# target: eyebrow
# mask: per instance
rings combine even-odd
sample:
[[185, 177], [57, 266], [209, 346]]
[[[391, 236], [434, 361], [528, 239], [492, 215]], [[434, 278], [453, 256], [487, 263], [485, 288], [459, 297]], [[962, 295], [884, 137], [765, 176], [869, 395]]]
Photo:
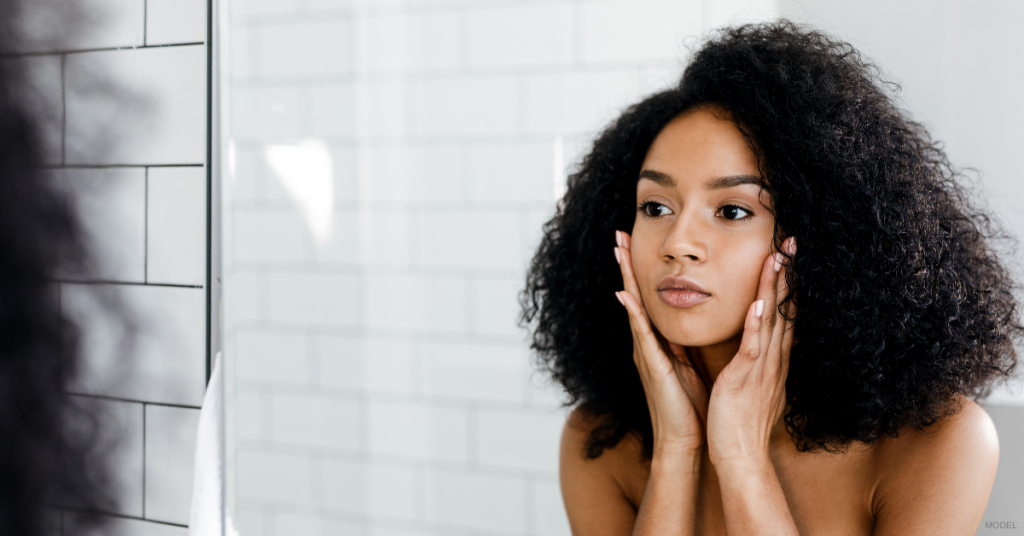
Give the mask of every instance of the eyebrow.
[[[761, 186], [763, 181], [757, 176], [746, 174], [742, 174], [715, 178], [705, 185], [705, 189], [711, 190], [724, 189], [742, 185], [751, 184]], [[669, 187], [676, 187], [676, 180], [668, 174], [654, 170], [646, 169], [641, 171], [638, 179], [648, 179], [662, 186]]]

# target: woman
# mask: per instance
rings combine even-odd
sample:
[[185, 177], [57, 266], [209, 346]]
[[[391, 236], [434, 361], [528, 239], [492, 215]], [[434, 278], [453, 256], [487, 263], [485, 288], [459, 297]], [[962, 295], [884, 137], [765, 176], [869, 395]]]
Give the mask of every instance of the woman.
[[533, 345], [545, 366], [577, 405], [564, 428], [561, 458], [562, 492], [574, 534], [973, 534], [981, 521], [998, 465], [998, 442], [990, 418], [972, 399], [986, 395], [994, 378], [1011, 373], [1016, 363], [1014, 344], [1022, 335], [1011, 279], [991, 248], [992, 229], [985, 214], [973, 210], [945, 155], [920, 126], [908, 120], [876, 83], [875, 71], [849, 45], [785, 21], [727, 29], [697, 52], [678, 86], [631, 107], [598, 138], [571, 182], [557, 214], [547, 225], [526, 284], [524, 319], [534, 326]]

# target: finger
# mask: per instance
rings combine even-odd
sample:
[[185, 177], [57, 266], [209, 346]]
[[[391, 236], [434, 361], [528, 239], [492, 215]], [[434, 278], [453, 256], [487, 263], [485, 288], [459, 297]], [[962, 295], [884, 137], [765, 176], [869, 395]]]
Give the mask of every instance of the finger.
[[667, 358], [661, 350], [653, 332], [649, 321], [637, 302], [629, 292], [622, 291], [617, 293], [629, 313], [629, 319], [634, 335], [635, 348], [639, 349], [648, 372], [654, 372], [660, 374], [666, 373], [671, 367]]
[[639, 286], [636, 280], [632, 267], [632, 262], [631, 253], [629, 249], [629, 235], [622, 231], [615, 231], [618, 246], [615, 251], [617, 260], [618, 260], [625, 290], [633, 295], [640, 307], [645, 310], [642, 298], [639, 291]]
[[761, 338], [762, 316], [765, 311], [765, 305], [763, 300], [757, 300], [749, 306], [745, 321], [743, 334], [741, 340], [740, 348], [734, 360], [740, 360], [752, 363], [760, 356], [761, 350]]
[[777, 318], [777, 302], [776, 289], [779, 271], [775, 268], [779, 266], [781, 259], [777, 252], [769, 255], [763, 264], [758, 287], [757, 299], [764, 301], [763, 312], [761, 319], [760, 348], [767, 348], [771, 339], [771, 334]]

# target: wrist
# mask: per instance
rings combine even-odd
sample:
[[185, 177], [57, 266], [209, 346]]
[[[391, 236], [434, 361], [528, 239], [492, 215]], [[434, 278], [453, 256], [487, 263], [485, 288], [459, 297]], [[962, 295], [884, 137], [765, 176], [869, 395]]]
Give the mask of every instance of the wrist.
[[720, 475], [735, 475], [739, 476], [750, 475], [758, 475], [769, 469], [774, 471], [774, 466], [769, 453], [757, 453], [744, 456], [727, 457], [719, 458], [711, 458], [712, 464], [714, 465], [716, 473]]
[[673, 472], [682, 471], [688, 471], [699, 472], [705, 448], [700, 447], [655, 445], [652, 460], [652, 471], [658, 468], [666, 469]]

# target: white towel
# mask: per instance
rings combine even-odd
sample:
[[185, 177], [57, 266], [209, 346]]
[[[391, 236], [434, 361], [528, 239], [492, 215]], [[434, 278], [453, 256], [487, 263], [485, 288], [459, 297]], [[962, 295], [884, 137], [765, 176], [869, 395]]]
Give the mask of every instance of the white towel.
[[215, 358], [211, 375], [200, 412], [195, 457], [193, 489], [189, 525], [189, 536], [230, 536], [234, 534], [234, 530], [225, 531], [224, 498], [224, 468], [223, 383], [221, 379], [221, 354], [218, 352]]

